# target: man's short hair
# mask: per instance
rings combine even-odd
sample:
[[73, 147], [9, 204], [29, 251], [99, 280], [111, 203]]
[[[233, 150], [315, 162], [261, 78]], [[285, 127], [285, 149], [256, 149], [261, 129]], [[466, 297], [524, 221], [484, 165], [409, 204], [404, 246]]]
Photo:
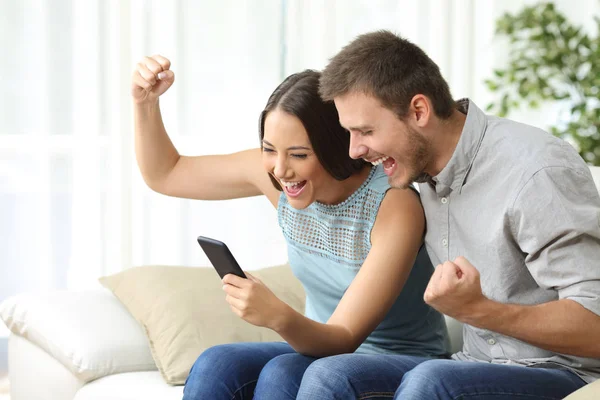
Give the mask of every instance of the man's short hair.
[[432, 103], [435, 114], [440, 118], [445, 119], [450, 117], [455, 107], [448, 84], [443, 78], [437, 65], [421, 48], [389, 31], [381, 30], [374, 32], [360, 35], [331, 59], [321, 76], [319, 93], [325, 102], [354, 91], [360, 92], [373, 96], [381, 101], [382, 105], [394, 111], [400, 118], [404, 118], [408, 112], [411, 99], [419, 93], [428, 97]]

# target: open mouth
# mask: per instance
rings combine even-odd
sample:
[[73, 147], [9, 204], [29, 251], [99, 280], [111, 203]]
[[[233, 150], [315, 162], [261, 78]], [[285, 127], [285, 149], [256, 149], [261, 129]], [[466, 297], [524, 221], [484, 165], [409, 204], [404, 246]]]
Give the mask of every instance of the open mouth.
[[383, 164], [384, 173], [389, 176], [390, 176], [394, 173], [396, 166], [397, 165], [395, 160], [391, 157], [387, 156], [384, 156], [370, 162], [375, 166], [379, 166], [377, 165]]
[[306, 185], [307, 181], [293, 182], [286, 182], [280, 181], [286, 194], [291, 197], [297, 197], [301, 194], [304, 189]]

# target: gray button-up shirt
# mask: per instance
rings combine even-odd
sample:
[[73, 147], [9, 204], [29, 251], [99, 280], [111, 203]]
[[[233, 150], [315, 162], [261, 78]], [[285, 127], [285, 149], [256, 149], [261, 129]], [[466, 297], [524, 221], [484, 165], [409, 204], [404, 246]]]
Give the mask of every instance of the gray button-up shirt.
[[[571, 299], [600, 316], [600, 198], [588, 167], [569, 144], [537, 128], [484, 114], [473, 102], [464, 99], [459, 101], [459, 109], [468, 116], [457, 147], [448, 165], [429, 183], [420, 183], [419, 188], [427, 222], [426, 246], [434, 265], [464, 255], [480, 272], [483, 295], [497, 302], [530, 305], [561, 299]], [[600, 360], [561, 354], [542, 349], [511, 337], [465, 324], [463, 330], [464, 350], [454, 355], [455, 359], [518, 365], [571, 369], [588, 382], [600, 377]]]

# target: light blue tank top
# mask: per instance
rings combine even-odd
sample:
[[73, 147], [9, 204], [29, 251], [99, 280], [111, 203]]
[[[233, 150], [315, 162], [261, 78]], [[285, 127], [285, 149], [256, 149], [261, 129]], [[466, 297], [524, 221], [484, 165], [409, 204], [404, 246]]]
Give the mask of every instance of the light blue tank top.
[[[295, 209], [288, 202], [283, 192], [278, 202], [278, 219], [287, 242], [289, 263], [294, 273], [303, 285], [306, 293], [306, 317], [325, 324], [334, 311], [342, 297], [361, 267], [371, 248], [370, 234], [381, 202], [390, 186], [381, 165], [373, 168], [361, 187], [342, 203], [335, 205], [327, 205], [316, 202], [302, 210]], [[442, 315], [423, 302], [423, 293], [434, 270], [424, 246], [422, 246], [403, 290], [384, 319], [356, 351], [362, 353], [397, 353], [420, 356], [437, 356], [449, 354], [449, 341], [444, 319]]]

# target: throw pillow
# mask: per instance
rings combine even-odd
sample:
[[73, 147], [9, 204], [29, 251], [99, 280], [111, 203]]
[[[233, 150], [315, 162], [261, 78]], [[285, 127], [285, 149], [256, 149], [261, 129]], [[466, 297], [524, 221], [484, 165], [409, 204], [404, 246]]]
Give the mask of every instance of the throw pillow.
[[[244, 321], [231, 311], [225, 297], [219, 275], [211, 268], [204, 268], [157, 266], [145, 266], [132, 268], [111, 276], [101, 278], [100, 282], [106, 287], [110, 289], [142, 326], [148, 338], [153, 358], [165, 381], [170, 384], [175, 385], [184, 383], [193, 364], [199, 355], [206, 349], [214, 345], [237, 342], [282, 341], [281, 337], [271, 330], [254, 326]], [[301, 313], [304, 309], [304, 292], [302, 286], [293, 275], [289, 266], [285, 265], [250, 272], [260, 279], [283, 301]]]
[[0, 304], [0, 316], [12, 333], [26, 339], [43, 350], [62, 364], [80, 380], [87, 382], [112, 374], [127, 372], [156, 370], [156, 366], [149, 348], [148, 341], [142, 329], [128, 311], [111, 292], [103, 288], [95, 290], [79, 291], [56, 291], [44, 293], [25, 293], [8, 298]]

